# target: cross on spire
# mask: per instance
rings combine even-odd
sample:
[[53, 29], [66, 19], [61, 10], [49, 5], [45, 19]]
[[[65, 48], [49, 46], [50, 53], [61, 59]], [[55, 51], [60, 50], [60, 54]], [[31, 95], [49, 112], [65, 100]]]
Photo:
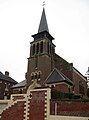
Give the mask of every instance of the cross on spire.
[[43, 8], [45, 5], [45, 1], [43, 1], [43, 6], [42, 4]]

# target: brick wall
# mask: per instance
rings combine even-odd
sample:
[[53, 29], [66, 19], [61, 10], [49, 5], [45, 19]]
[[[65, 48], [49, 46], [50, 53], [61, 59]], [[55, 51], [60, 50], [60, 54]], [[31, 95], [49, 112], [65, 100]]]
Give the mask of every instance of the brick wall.
[[82, 82], [84, 88], [84, 92], [85, 94], [83, 95], [87, 96], [87, 85], [86, 78], [84, 81], [84, 76], [83, 78], [81, 74], [79, 74], [75, 69], [73, 72], [73, 76], [74, 88], [75, 94], [79, 94], [80, 93], [79, 88], [79, 81], [83, 81]]
[[50, 91], [51, 93], [50, 89], [33, 89], [35, 90], [30, 90], [29, 94], [25, 94], [19, 95], [21, 94], [17, 95], [19, 94], [12, 95], [11, 100], [12, 104], [5, 109], [3, 111], [0, 115], [0, 120], [46, 120], [48, 119], [50, 115], [54, 115], [69, 116], [88, 117], [89, 117], [89, 102], [70, 101], [59, 101], [51, 100], [50, 102]]
[[[36, 58], [37, 60], [37, 70], [40, 71], [41, 71], [40, 79], [39, 84], [43, 85], [44, 83], [44, 82], [50, 73], [51, 71], [51, 60], [50, 56], [46, 55], [48, 54], [43, 54], [41, 55], [36, 56], [38, 57], [29, 58], [28, 61], [29, 66], [27, 67], [29, 67], [26, 75], [27, 81], [27, 86], [29, 86], [32, 82], [31, 77], [31, 73], [36, 71], [36, 64], [35, 66], [36, 62]], [[45, 60], [45, 65], [44, 63]]]
[[57, 115], [61, 115], [72, 116], [76, 116], [89, 117], [89, 102], [85, 102], [71, 101], [51, 101], [51, 105], [50, 103], [51, 107], [50, 106], [51, 114], [52, 115], [56, 114], [55, 113], [55, 111]]
[[45, 89], [37, 91], [36, 90], [31, 92], [32, 96], [32, 99], [30, 101], [30, 105], [29, 116], [30, 120], [44, 120], [45, 119], [46, 120], [48, 116], [49, 112], [49, 99], [50, 99], [48, 94], [49, 94], [47, 90]]
[[4, 110], [0, 117], [0, 120], [24, 120], [24, 103], [26, 102], [22, 101], [19, 101], [7, 109]]
[[46, 120], [50, 112], [49, 111], [49, 107], [50, 109], [49, 105], [50, 93], [50, 89], [34, 89], [36, 90], [32, 90], [28, 93], [30, 94], [16, 94], [11, 96], [11, 104], [1, 112], [0, 116], [0, 120], [44, 120], [44, 119]]
[[58, 55], [56, 54], [54, 54], [54, 66], [59, 70], [71, 80], [73, 79], [72, 68], [73, 68], [73, 64], [71, 63], [69, 63]]
[[12, 93], [15, 94], [26, 94], [26, 90], [27, 92], [26, 87], [22, 87], [20, 88], [16, 88], [12, 89]]
[[69, 89], [67, 84], [56, 84], [55, 86], [56, 90], [61, 91], [59, 92], [69, 93]]

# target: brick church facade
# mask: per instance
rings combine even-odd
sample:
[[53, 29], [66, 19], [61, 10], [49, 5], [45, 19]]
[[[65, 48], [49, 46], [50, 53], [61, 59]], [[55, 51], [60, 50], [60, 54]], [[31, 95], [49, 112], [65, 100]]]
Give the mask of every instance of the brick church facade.
[[[33, 39], [33, 40], [30, 44], [30, 55], [28, 59], [28, 63], [26, 75], [25, 74], [26, 80], [18, 84], [13, 87], [13, 92], [16, 93], [21, 93], [19, 92], [25, 93], [28, 88], [30, 89], [32, 86], [37, 87], [54, 87], [55, 89], [64, 93], [68, 93], [68, 92], [76, 94], [80, 94], [84, 96], [87, 96], [87, 81], [85, 77], [75, 68], [74, 69], [73, 63], [70, 63], [68, 62], [64, 59], [55, 53], [55, 47], [56, 47], [53, 43], [54, 38], [52, 36], [49, 32], [49, 30], [47, 22], [45, 13], [45, 9], [43, 7], [43, 10], [37, 34], [32, 35]], [[35, 85], [37, 86], [34, 86]]]
[[[55, 47], [56, 47], [53, 43], [54, 38], [53, 37], [49, 32], [49, 30], [47, 22], [45, 13], [45, 9], [43, 7], [43, 10], [37, 34], [32, 35], [33, 39], [33, 40], [30, 44], [30, 55], [28, 59], [27, 71], [25, 75], [25, 80], [18, 83], [15, 81], [14, 85], [10, 87], [11, 91], [12, 92], [9, 100], [0, 100], [0, 120], [52, 120], [88, 120], [89, 118], [89, 99], [87, 96], [87, 80], [73, 65], [73, 63], [70, 63], [55, 53]], [[70, 98], [70, 95], [74, 96], [80, 96], [80, 98], [76, 100]], [[63, 98], [65, 94], [69, 96], [67, 98]], [[62, 94], [62, 96], [59, 95]]]

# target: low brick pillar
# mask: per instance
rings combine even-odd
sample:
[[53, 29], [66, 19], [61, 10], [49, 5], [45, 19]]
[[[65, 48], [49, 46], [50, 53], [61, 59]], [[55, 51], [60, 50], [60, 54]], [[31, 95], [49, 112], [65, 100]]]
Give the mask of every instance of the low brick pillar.
[[31, 97], [30, 101], [29, 106], [30, 104], [29, 111], [29, 120], [44, 120], [48, 119], [50, 112], [50, 103], [49, 105], [50, 99], [50, 89], [36, 89], [31, 91], [30, 92]]

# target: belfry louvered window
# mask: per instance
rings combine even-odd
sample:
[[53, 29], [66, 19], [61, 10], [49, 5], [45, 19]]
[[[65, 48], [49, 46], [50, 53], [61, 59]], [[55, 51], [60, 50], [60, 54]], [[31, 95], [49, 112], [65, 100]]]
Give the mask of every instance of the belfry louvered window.
[[41, 41], [40, 46], [40, 53], [43, 53], [43, 41]]
[[40, 53], [39, 52], [39, 43], [37, 43], [36, 50], [36, 54]]

